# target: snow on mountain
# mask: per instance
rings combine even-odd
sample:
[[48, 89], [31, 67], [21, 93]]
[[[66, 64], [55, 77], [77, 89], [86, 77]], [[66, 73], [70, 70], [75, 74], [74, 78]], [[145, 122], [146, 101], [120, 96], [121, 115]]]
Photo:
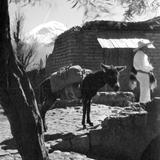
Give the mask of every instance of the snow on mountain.
[[54, 46], [55, 38], [56, 40], [57, 36], [64, 32], [67, 28], [65, 25], [59, 22], [55, 21], [53, 21], [43, 24], [40, 25], [31, 30], [30, 32], [26, 34], [25, 39], [26, 43], [30, 44], [34, 44], [36, 45], [34, 54], [31, 59], [31, 63], [28, 67], [27, 70], [31, 70], [37, 68], [40, 63], [40, 60], [43, 61], [43, 67], [45, 66], [46, 58], [46, 56], [52, 53]]
[[28, 38], [29, 36], [29, 40], [33, 40], [32, 39], [36, 40], [40, 43], [48, 44], [52, 42], [53, 42], [53, 41], [56, 37], [58, 35], [65, 31], [68, 28], [65, 25], [59, 22], [55, 21], [50, 21], [50, 22], [43, 24], [40, 25], [31, 30], [27, 35]]

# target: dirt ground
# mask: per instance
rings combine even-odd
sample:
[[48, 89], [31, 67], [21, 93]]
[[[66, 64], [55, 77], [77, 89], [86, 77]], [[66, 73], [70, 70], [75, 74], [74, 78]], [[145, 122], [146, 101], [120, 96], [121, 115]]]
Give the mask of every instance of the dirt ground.
[[[59, 160], [94, 160], [92, 159], [99, 160], [105, 160], [105, 158], [101, 157], [88, 156], [79, 153], [71, 152], [73, 151], [67, 152], [66, 152], [54, 149], [55, 150], [51, 149], [51, 146], [54, 146], [55, 143], [62, 138], [69, 135], [75, 135], [82, 134], [88, 132], [92, 129], [98, 128], [101, 127], [101, 122], [106, 116], [110, 115], [112, 111], [110, 110], [108, 106], [103, 105], [99, 105], [93, 104], [91, 108], [91, 118], [94, 123], [94, 127], [93, 128], [87, 127], [88, 129], [83, 130], [82, 127], [81, 123], [82, 113], [82, 106], [71, 107], [63, 108], [51, 109], [53, 110], [48, 111], [46, 120], [48, 128], [48, 130], [45, 134], [45, 138], [46, 146], [48, 147], [49, 151], [49, 155], [50, 159]], [[6, 117], [3, 113], [3, 109], [0, 109], [0, 160], [21, 160], [21, 159], [16, 149], [14, 141], [10, 131], [10, 128], [9, 123]]]

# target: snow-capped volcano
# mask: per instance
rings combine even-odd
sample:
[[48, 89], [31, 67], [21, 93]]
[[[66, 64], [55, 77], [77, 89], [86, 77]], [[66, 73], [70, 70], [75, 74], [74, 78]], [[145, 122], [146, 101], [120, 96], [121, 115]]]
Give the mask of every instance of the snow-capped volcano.
[[53, 21], [43, 24], [40, 25], [31, 30], [30, 32], [26, 34], [25, 39], [26, 43], [29, 44], [35, 44], [34, 54], [31, 59], [31, 63], [27, 68], [27, 70], [31, 70], [35, 68], [39, 65], [41, 59], [42, 62], [43, 60], [43, 65], [45, 66], [46, 59], [46, 55], [49, 55], [53, 51], [55, 39], [57, 38], [57, 36], [64, 32], [67, 28], [65, 25], [59, 22], [55, 21]]
[[67, 27], [63, 24], [59, 22], [55, 21], [50, 21], [50, 22], [43, 24], [40, 25], [31, 30], [29, 33], [28, 32], [26, 36], [27, 42], [28, 42], [32, 40], [36, 40], [40, 43], [48, 44], [53, 42], [57, 36], [66, 30], [67, 30]]

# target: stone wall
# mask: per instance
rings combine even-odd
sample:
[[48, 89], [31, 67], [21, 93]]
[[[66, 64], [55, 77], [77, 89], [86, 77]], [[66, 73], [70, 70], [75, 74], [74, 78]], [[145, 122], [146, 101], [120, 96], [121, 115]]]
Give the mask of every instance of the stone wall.
[[117, 106], [121, 107], [128, 106], [132, 103], [135, 102], [135, 97], [133, 93], [131, 92], [116, 92], [118, 93], [114, 92], [97, 92], [97, 93], [92, 99], [92, 103], [101, 104], [103, 104], [109, 106]]
[[67, 33], [65, 35], [63, 34], [61, 35], [56, 39], [53, 53], [50, 55], [49, 56], [46, 63], [46, 72], [47, 76], [56, 71], [61, 67], [66, 66], [72, 63], [70, 56], [71, 51], [70, 46], [70, 42], [71, 44], [73, 39], [72, 36], [72, 32], [71, 34]]
[[154, 41], [154, 43], [155, 49], [150, 49], [148, 52], [150, 60], [150, 61], [152, 64], [154, 68], [154, 72], [157, 80], [157, 86], [158, 86], [156, 90], [155, 88], [154, 95], [158, 96], [157, 95], [159, 96], [160, 94], [160, 62], [159, 64], [160, 60], [160, 33], [158, 32], [153, 32], [151, 33], [146, 33], [146, 37], [152, 41]]

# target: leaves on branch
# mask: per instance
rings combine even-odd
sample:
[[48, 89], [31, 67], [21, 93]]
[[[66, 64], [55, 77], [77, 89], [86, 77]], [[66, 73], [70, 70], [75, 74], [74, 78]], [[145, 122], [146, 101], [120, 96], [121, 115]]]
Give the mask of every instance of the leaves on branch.
[[14, 43], [15, 43], [15, 47], [14, 51], [15, 55], [17, 58], [21, 63], [25, 69], [34, 61], [34, 58], [33, 58], [35, 51], [37, 47], [37, 43], [35, 40], [35, 42], [31, 44], [27, 44], [22, 36], [23, 32], [23, 28], [24, 16], [20, 11], [17, 11], [15, 15], [15, 19], [14, 22], [12, 35]]
[[136, 15], [143, 15], [141, 14], [145, 13], [146, 9], [149, 7], [147, 1], [145, 0], [130, 0], [132, 1], [128, 2], [126, 11], [125, 11], [124, 15], [124, 19], [126, 20], [130, 20]]
[[49, 1], [45, 0], [7, 0], [10, 2], [8, 3], [13, 3], [18, 4], [22, 7], [26, 6], [27, 5], [33, 5], [31, 6], [40, 5], [47, 4], [49, 7], [52, 6], [52, 0]]
[[84, 8], [84, 19], [88, 20], [87, 19], [87, 18], [92, 17], [92, 20], [94, 20], [98, 17], [101, 17], [102, 14], [107, 14], [108, 16], [111, 12], [113, 7], [120, 4], [125, 10], [124, 15], [124, 20], [127, 20], [125, 21], [131, 20], [137, 15], [139, 16], [143, 14], [149, 9], [154, 11], [155, 12], [160, 6], [160, 1], [158, 0], [66, 0], [73, 3], [72, 8], [76, 8], [74, 7], [80, 8], [80, 7]]

